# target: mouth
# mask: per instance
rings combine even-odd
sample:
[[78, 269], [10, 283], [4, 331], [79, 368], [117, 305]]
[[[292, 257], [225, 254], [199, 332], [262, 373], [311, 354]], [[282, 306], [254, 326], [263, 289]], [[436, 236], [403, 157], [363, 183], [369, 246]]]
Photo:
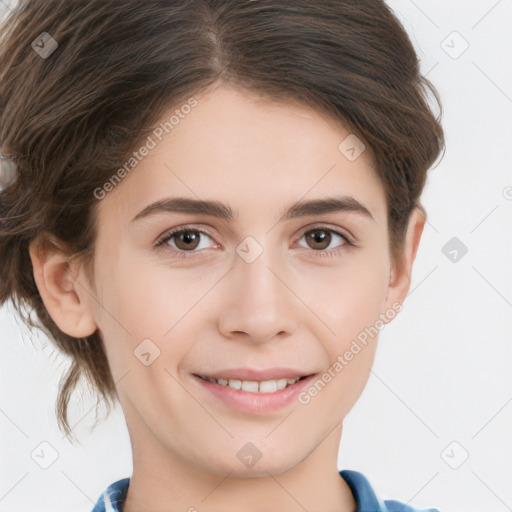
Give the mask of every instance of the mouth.
[[[213, 404], [221, 404], [221, 406], [236, 410], [243, 413], [259, 415], [276, 412], [297, 403], [299, 394], [311, 384], [317, 374], [300, 375], [296, 370], [294, 372], [274, 371], [260, 372], [244, 371], [246, 372], [230, 371], [230, 375], [219, 374], [212, 376], [197, 374], [192, 374], [200, 392], [204, 394], [205, 398]], [[261, 380], [257, 381], [257, 375]]]
[[311, 375], [287, 377], [288, 378], [270, 379], [261, 381], [253, 380], [244, 380], [240, 378], [216, 378], [200, 375], [195, 375], [198, 377], [211, 383], [232, 388], [236, 390], [240, 390], [252, 393], [275, 393], [276, 391], [280, 391], [295, 384], [299, 381], [303, 380], [309, 377]]

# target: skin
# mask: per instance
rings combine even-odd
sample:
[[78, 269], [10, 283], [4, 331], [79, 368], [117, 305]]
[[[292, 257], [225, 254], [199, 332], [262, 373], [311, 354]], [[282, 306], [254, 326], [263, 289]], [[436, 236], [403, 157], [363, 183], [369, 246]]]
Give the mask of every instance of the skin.
[[[306, 106], [289, 103], [277, 103], [222, 85], [197, 96], [198, 104], [100, 204], [93, 288], [88, 284], [82, 263], [33, 243], [30, 249], [36, 282], [49, 313], [63, 331], [77, 338], [101, 331], [131, 439], [134, 468], [124, 510], [162, 512], [193, 510], [213, 512], [246, 511], [354, 511], [356, 503], [347, 485], [337, 472], [337, 458], [343, 419], [360, 396], [369, 377], [378, 338], [374, 338], [306, 405], [296, 402], [274, 413], [251, 414], [234, 410], [206, 393], [191, 374], [237, 367], [263, 368], [289, 366], [321, 374], [343, 354], [358, 334], [405, 298], [410, 285], [412, 267], [425, 221], [416, 209], [410, 217], [400, 270], [390, 259], [385, 195], [368, 147], [356, 161], [349, 161], [337, 148], [350, 131]], [[230, 221], [200, 214], [162, 212], [132, 221], [150, 203], [172, 196], [217, 200], [227, 204], [239, 215]], [[374, 219], [357, 212], [343, 211], [278, 220], [286, 207], [299, 200], [322, 198], [335, 195], [351, 196], [367, 207]], [[182, 226], [206, 231], [185, 258], [175, 256], [185, 244], [179, 236], [156, 250], [155, 242], [165, 231]], [[354, 247], [332, 233], [331, 242], [316, 243], [304, 235], [321, 226], [353, 236]], [[235, 249], [249, 235], [263, 247], [263, 253], [251, 263], [245, 262]], [[147, 367], [133, 353], [143, 339], [150, 339], [160, 349], [160, 355]], [[263, 454], [256, 464], [247, 468], [236, 454], [249, 441]], [[319, 255], [322, 248], [332, 256]]]

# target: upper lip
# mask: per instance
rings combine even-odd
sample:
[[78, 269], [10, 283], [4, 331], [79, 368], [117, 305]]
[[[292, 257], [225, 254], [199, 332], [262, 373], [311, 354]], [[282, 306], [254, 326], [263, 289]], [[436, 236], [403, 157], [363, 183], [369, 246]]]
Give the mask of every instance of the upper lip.
[[262, 370], [258, 370], [249, 368], [233, 368], [212, 372], [197, 374], [195, 375], [217, 379], [223, 378], [226, 379], [237, 379], [251, 381], [257, 381], [274, 380], [284, 378], [302, 377], [311, 375], [315, 372], [306, 372], [303, 370], [291, 368], [278, 367], [276, 368], [270, 368]]

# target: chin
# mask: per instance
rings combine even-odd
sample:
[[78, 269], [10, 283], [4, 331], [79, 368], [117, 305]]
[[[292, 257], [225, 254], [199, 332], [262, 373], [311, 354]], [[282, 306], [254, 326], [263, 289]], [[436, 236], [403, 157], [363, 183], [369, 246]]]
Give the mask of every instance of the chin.
[[259, 477], [268, 477], [269, 474], [276, 475], [286, 472], [299, 464], [302, 459], [300, 456], [292, 457], [288, 453], [287, 455], [279, 453], [279, 450], [267, 450], [266, 453], [255, 454], [257, 460], [252, 460], [245, 454], [251, 451], [242, 449], [237, 453], [235, 457], [225, 461], [224, 467], [228, 467], [232, 477], [244, 478]]

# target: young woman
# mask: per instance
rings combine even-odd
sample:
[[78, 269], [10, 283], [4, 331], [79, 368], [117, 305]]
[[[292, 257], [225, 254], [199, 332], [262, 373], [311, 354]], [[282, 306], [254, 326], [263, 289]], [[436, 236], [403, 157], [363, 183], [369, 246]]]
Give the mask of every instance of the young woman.
[[71, 437], [66, 408], [80, 376], [87, 378], [107, 404], [119, 399], [130, 434], [134, 474], [107, 487], [92, 512], [257, 511], [417, 511], [402, 502], [380, 500], [362, 473], [336, 469], [343, 420], [366, 387], [380, 329], [398, 314], [410, 286], [411, 271], [426, 217], [420, 199], [427, 172], [443, 148], [443, 130], [428, 106], [428, 92], [439, 102], [435, 88], [419, 73], [418, 60], [407, 34], [384, 2], [337, 0], [190, 0], [102, 1], [24, 0], [2, 26], [0, 84], [1, 213], [0, 222], [0, 304], [11, 298], [20, 311], [28, 304], [37, 317], [25, 320], [43, 331], [73, 362], [58, 396], [57, 413], [62, 430]]

